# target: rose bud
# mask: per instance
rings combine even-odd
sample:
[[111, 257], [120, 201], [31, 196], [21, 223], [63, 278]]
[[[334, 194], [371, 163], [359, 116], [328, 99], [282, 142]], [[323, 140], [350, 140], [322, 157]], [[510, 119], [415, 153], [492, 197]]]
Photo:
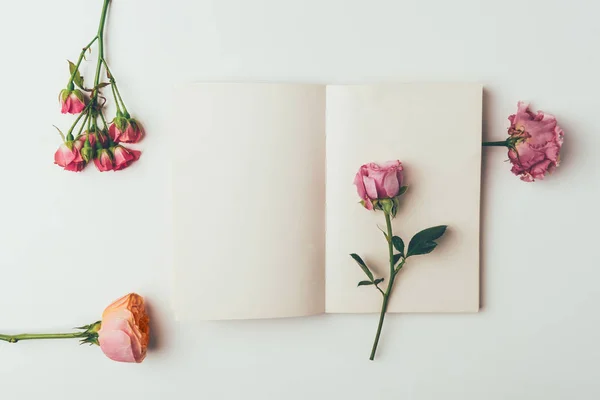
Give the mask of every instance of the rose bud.
[[560, 163], [560, 150], [563, 142], [564, 132], [557, 124], [556, 117], [538, 110], [537, 114], [530, 111], [528, 103], [519, 102], [517, 113], [508, 117], [511, 123], [507, 144], [509, 148], [508, 156], [513, 166], [511, 171], [523, 181], [532, 182], [537, 179], [543, 179], [546, 174], [552, 172]]
[[141, 363], [146, 356], [150, 336], [149, 317], [145, 311], [144, 300], [139, 294], [132, 293], [121, 298], [107, 307], [104, 312], [102, 318], [101, 327], [98, 333], [98, 340], [101, 348], [105, 355], [112, 360], [120, 362]]
[[89, 140], [85, 140], [83, 146], [80, 150], [80, 152], [81, 156], [85, 163], [87, 163], [91, 161], [94, 157], [94, 149], [91, 145]]
[[95, 158], [94, 159], [94, 163], [99, 171], [103, 172], [110, 171], [114, 169], [114, 164], [111, 152], [107, 149], [103, 148], [98, 150]]
[[109, 128], [109, 133], [112, 140], [117, 143], [121, 142], [124, 143], [138, 143], [142, 138], [144, 133], [142, 128], [136, 120], [128, 116], [128, 114], [124, 115], [119, 112]]
[[99, 143], [99, 147], [102, 148], [106, 146], [108, 141], [108, 137], [106, 131], [102, 132], [101, 130], [97, 130], [91, 129], [89, 135], [86, 131], [75, 139], [84, 143], [89, 138], [90, 146], [93, 148], [97, 148]]
[[66, 142], [61, 145], [55, 154], [55, 163], [63, 168], [68, 171], [78, 172], [84, 169], [86, 163], [81, 154], [81, 150], [84, 144], [80, 141], [67, 140]]
[[135, 150], [129, 149], [119, 145], [117, 145], [111, 149], [113, 154], [114, 162], [114, 170], [121, 170], [127, 167], [140, 158], [142, 152]]
[[387, 162], [381, 165], [375, 163], [371, 163], [361, 166], [355, 177], [354, 184], [356, 185], [358, 194], [361, 199], [364, 207], [370, 210], [377, 209], [384, 210], [383, 206], [385, 203], [387, 212], [393, 211], [391, 208], [395, 202], [385, 200], [388, 199], [394, 199], [403, 193], [404, 188], [402, 187], [403, 177], [403, 168], [400, 161], [396, 160]]
[[83, 94], [80, 90], [76, 89], [71, 90], [65, 89], [60, 92], [59, 98], [61, 105], [62, 110], [60, 111], [64, 114], [68, 113], [71, 114], [79, 114], [84, 110], [86, 106], [85, 102], [85, 98]]

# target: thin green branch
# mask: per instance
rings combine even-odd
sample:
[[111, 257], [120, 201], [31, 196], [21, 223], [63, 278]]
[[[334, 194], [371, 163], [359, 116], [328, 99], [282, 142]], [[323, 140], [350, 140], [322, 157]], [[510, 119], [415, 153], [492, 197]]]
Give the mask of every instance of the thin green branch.
[[104, 60], [103, 59], [104, 65], [105, 69], [106, 68], [113, 92], [113, 95], [115, 99], [115, 103], [117, 104], [117, 108], [120, 112], [119, 101], [123, 109], [123, 110], [126, 115], [127, 118], [129, 115], [126, 105], [121, 96], [120, 92], [118, 88], [117, 82], [115, 78], [106, 61]]
[[94, 82], [94, 89], [98, 86], [100, 79], [101, 70], [104, 60], [104, 31], [108, 9], [108, 6], [111, 0], [104, 0], [100, 22], [99, 24], [97, 36], [98, 40], [98, 59], [95, 79]]
[[492, 146], [501, 147], [508, 147], [508, 140], [504, 140], [506, 141], [500, 141], [484, 142], [483, 141], [482, 146], [487, 147], [494, 147]]
[[68, 82], [68, 86], [72, 85], [78, 70], [85, 56], [85, 54], [98, 38], [98, 36], [95, 36], [89, 44], [83, 48], [81, 52], [77, 62], [75, 65], [76, 67], [72, 73]]
[[83, 130], [86, 125], [87, 122], [89, 118], [89, 112], [88, 114], [87, 112], [86, 117], [81, 125], [78, 133], [77, 136], [78, 137], [82, 134]]
[[74, 333], [68, 333], [46, 334], [26, 334], [10, 335], [0, 334], [0, 340], [5, 341], [11, 343], [16, 343], [20, 341], [27, 340], [50, 339], [65, 339], [84, 338], [88, 336], [88, 332], [76, 332]]

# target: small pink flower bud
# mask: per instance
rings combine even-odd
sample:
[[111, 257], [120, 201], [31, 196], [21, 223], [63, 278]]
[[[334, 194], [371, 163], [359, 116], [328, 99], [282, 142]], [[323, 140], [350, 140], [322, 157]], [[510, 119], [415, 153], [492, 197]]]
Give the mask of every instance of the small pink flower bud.
[[109, 128], [109, 133], [112, 140], [116, 143], [122, 142], [123, 143], [136, 143], [140, 141], [144, 134], [143, 130], [139, 123], [134, 119], [118, 114]]
[[142, 152], [135, 150], [126, 148], [120, 145], [116, 145], [115, 147], [111, 148], [114, 160], [114, 170], [121, 170], [127, 167], [140, 158]]
[[102, 172], [110, 171], [114, 169], [114, 165], [113, 158], [111, 152], [107, 149], [101, 149], [97, 151], [97, 155], [94, 159], [94, 163], [98, 170]]
[[86, 106], [85, 102], [85, 98], [83, 94], [80, 90], [76, 89], [71, 90], [65, 89], [60, 92], [59, 98], [61, 105], [62, 110], [60, 111], [64, 114], [79, 114], [84, 110]]
[[63, 168], [68, 171], [78, 172], [84, 169], [86, 163], [81, 154], [81, 150], [84, 144], [80, 141], [76, 141], [68, 140], [61, 145], [55, 154], [55, 163]]

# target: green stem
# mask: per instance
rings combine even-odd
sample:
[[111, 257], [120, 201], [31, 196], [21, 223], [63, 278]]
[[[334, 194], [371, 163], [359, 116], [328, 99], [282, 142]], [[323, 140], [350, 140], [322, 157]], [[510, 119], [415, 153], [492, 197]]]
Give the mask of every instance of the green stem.
[[121, 104], [123, 108], [125, 117], [128, 118], [130, 118], [130, 114], [129, 114], [125, 104], [122, 98], [119, 90], [115, 80], [114, 81], [114, 77], [112, 80], [112, 85], [115, 90]]
[[508, 140], [504, 140], [506, 141], [502, 141], [484, 142], [483, 141], [482, 146], [486, 146], [493, 147], [493, 146], [500, 147], [508, 147]]
[[116, 105], [119, 112], [121, 111], [120, 108], [119, 103], [122, 105], [126, 119], [130, 117], [127, 109], [125, 104], [122, 98], [115, 78], [106, 61], [104, 61], [104, 65], [108, 73], [108, 74]]
[[8, 335], [0, 334], [0, 340], [5, 341], [11, 343], [16, 343], [20, 341], [26, 340], [61, 339], [67, 339], [84, 338], [90, 335], [86, 332], [77, 332], [75, 333], [69, 333], [47, 334], [30, 334]]
[[[119, 97], [117, 96], [116, 87], [116, 82], [111, 73], [109, 72], [111, 84], [111, 88], [113, 93], [113, 98], [114, 96], [116, 106], [119, 114], [121, 113], [121, 108], [119, 104]], [[123, 105], [125, 108], [124, 104]]]
[[87, 119], [89, 113], [89, 109], [90, 109], [92, 103], [90, 102], [85, 108], [78, 116], [75, 121], [70, 128], [68, 132], [68, 134], [72, 134], [73, 131], [76, 126], [83, 116], [86, 116], [86, 120], [84, 120], [84, 126]]
[[98, 36], [95, 36], [89, 44], [83, 48], [76, 64], [75, 63], [76, 67], [71, 75], [67, 86], [70, 87], [73, 85], [73, 82], [76, 74], [85, 56], [86, 51], [89, 49], [98, 38]]
[[[104, 60], [104, 31], [108, 9], [109, 4], [111, 0], [104, 0], [101, 17], [100, 21], [97, 35], [98, 41], [98, 59], [95, 79], [94, 82], [94, 88], [96, 88], [99, 83], [100, 79], [101, 70]], [[94, 94], [97, 98], [97, 89]]]
[[82, 133], [85, 126], [89, 119], [89, 114], [90, 113], [86, 114], [86, 117], [83, 122], [76, 137], [79, 137]]
[[378, 326], [376, 335], [372, 349], [371, 354], [369, 359], [374, 360], [375, 355], [380, 337], [383, 325], [385, 314], [386, 312], [389, 299], [388, 293], [384, 294], [381, 312]]
[[100, 116], [103, 123], [105, 129], [108, 129], [108, 125], [106, 120], [102, 109], [101, 109], [99, 113]]
[[384, 320], [393, 286], [396, 274], [403, 267], [405, 260], [404, 258], [396, 271], [395, 269], [394, 262], [394, 249], [392, 240], [393, 236], [393, 233], [390, 213], [384, 211], [385, 215], [388, 241], [388, 246], [390, 270], [390, 276], [387, 288], [383, 295], [383, 299], [379, 322], [375, 338], [370, 357], [370, 360], [374, 360], [382, 329]]

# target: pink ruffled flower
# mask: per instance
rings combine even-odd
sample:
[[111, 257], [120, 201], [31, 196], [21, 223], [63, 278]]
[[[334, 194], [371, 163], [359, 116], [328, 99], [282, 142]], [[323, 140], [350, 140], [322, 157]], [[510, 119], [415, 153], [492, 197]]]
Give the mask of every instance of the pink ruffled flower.
[[110, 305], [105, 310], [102, 317], [101, 328], [98, 332], [98, 340], [101, 348], [105, 355], [112, 360], [120, 362], [141, 363], [146, 356], [150, 336], [149, 319], [145, 309], [144, 299], [137, 294], [133, 293], [121, 298]]
[[557, 124], [556, 117], [538, 110], [537, 114], [530, 111], [528, 103], [519, 102], [517, 113], [508, 117], [511, 124], [509, 131], [509, 149], [508, 156], [513, 166], [511, 171], [523, 181], [532, 182], [538, 179], [543, 179], [547, 173], [551, 173], [560, 164], [560, 150], [563, 143], [564, 132]]
[[363, 201], [364, 207], [370, 210], [374, 209], [373, 200], [389, 199], [398, 196], [402, 187], [403, 177], [403, 168], [400, 161], [397, 160], [393, 161], [389, 161], [381, 165], [375, 163], [371, 163], [361, 166], [355, 177], [354, 184], [356, 185], [358, 194]]
[[110, 171], [114, 169], [114, 164], [112, 156], [108, 149], [99, 149], [94, 159], [94, 163], [98, 170], [102, 172]]
[[62, 144], [58, 149], [55, 154], [55, 163], [63, 168], [68, 171], [78, 172], [84, 169], [86, 164], [81, 154], [81, 150], [83, 146], [83, 142], [79, 141], [68, 141]]
[[112, 148], [112, 152], [114, 160], [114, 170], [121, 170], [127, 167], [140, 158], [142, 152], [135, 150], [126, 148], [117, 144], [116, 146]]
[[116, 143], [122, 142], [123, 143], [136, 143], [140, 141], [144, 134], [143, 130], [139, 123], [135, 119], [122, 116], [117, 116], [109, 128], [109, 133], [112, 140]]
[[65, 89], [60, 92], [59, 97], [61, 105], [61, 112], [64, 114], [79, 114], [84, 110], [86, 106], [85, 102], [85, 98], [83, 94], [80, 90], [76, 89], [73, 90]]

